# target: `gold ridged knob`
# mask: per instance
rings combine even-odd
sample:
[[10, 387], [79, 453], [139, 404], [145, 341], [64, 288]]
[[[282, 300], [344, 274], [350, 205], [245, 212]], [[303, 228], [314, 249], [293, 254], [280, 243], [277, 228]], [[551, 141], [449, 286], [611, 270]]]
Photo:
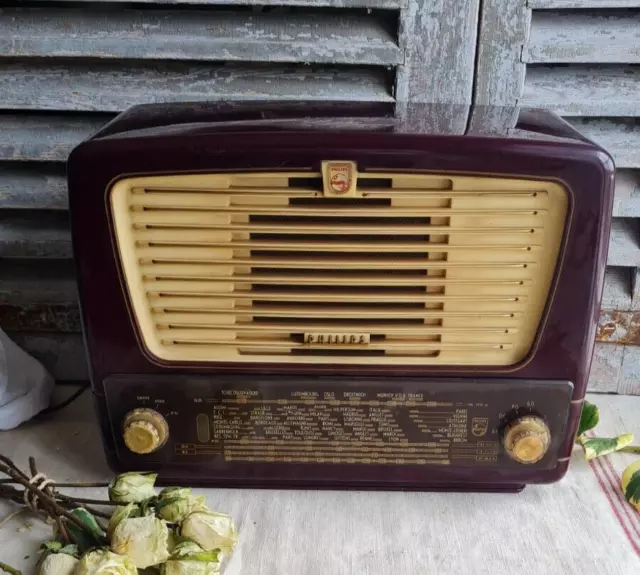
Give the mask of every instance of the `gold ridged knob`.
[[527, 464], [531, 464], [535, 463], [543, 458], [549, 447], [551, 437], [549, 428], [542, 418], [535, 416], [525, 416], [515, 420], [506, 427], [503, 434], [503, 444], [506, 451], [509, 456], [520, 463]]
[[141, 408], [132, 411], [128, 413], [125, 419], [123, 429], [124, 442], [128, 449], [137, 454], [149, 454], [159, 449], [166, 443], [169, 433], [168, 426], [163, 416], [156, 411], [151, 409]]

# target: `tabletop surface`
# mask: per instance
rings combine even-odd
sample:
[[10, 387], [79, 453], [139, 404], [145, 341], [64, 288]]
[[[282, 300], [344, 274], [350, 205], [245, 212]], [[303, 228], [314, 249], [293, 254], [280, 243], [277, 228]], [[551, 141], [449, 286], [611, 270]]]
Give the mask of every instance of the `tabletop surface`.
[[[638, 455], [618, 454], [587, 463], [580, 448], [576, 448], [568, 475], [559, 484], [530, 486], [519, 494], [505, 494], [226, 489], [195, 489], [197, 493], [206, 495], [210, 507], [233, 514], [240, 530], [239, 545], [226, 570], [226, 575], [348, 575], [392, 574], [407, 575], [492, 574], [500, 571], [520, 574], [585, 574], [638, 575], [640, 571], [640, 514], [623, 501], [619, 484], [620, 474]], [[35, 456], [39, 469], [57, 481], [107, 481], [112, 475], [105, 462], [89, 393], [78, 401], [46, 420], [32, 422], [10, 432], [0, 432], [0, 452], [26, 468], [27, 457]], [[25, 513], [6, 523], [0, 530], [0, 559], [29, 575], [34, 571], [38, 545], [51, 534], [50, 527]], [[632, 431], [640, 444], [640, 396], [593, 395], [588, 398], [601, 408], [601, 422], [596, 431], [603, 437]], [[104, 498], [105, 489], [82, 489], [84, 496]], [[0, 502], [0, 521], [16, 507]]]

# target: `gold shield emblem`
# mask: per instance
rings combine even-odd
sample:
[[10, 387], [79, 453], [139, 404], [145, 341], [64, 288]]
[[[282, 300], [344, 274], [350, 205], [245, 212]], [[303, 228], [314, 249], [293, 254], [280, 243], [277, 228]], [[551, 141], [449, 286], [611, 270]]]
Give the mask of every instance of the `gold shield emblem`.
[[480, 437], [485, 435], [488, 429], [488, 418], [473, 417], [472, 422], [471, 428], [473, 436]]
[[347, 197], [355, 195], [357, 179], [357, 170], [355, 162], [343, 161], [328, 161], [322, 163], [323, 186], [325, 196], [334, 196]]

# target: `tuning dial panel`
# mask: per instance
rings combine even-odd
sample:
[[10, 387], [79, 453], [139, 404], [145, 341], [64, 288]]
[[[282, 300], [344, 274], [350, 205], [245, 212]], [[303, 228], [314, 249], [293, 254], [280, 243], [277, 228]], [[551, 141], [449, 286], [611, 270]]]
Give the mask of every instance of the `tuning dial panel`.
[[525, 464], [532, 464], [541, 460], [548, 450], [551, 440], [551, 436], [549, 428], [543, 419], [537, 416], [521, 416], [507, 425], [503, 432], [503, 444], [506, 452], [511, 458], [520, 463]]
[[168, 425], [164, 417], [155, 410], [146, 408], [140, 408], [129, 412], [125, 417], [123, 429], [124, 442], [128, 449], [134, 453], [141, 455], [153, 453], [165, 445], [169, 436], [169, 430]]

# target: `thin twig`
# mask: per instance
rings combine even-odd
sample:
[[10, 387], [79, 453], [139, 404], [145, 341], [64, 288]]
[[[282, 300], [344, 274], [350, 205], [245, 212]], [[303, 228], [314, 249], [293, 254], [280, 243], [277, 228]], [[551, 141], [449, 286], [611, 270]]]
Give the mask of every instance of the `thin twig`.
[[11, 575], [22, 575], [21, 571], [10, 566], [5, 563], [1, 562], [0, 563], [0, 571], [4, 571], [10, 574]]
[[0, 472], [4, 473], [15, 479], [24, 486], [25, 489], [35, 494], [46, 503], [51, 506], [52, 510], [59, 514], [64, 516], [68, 520], [75, 524], [83, 530], [86, 530], [86, 526], [76, 517], [71, 513], [62, 507], [46, 493], [29, 482], [28, 477], [26, 480], [21, 477], [21, 473], [16, 472], [10, 465], [6, 465], [0, 464]]
[[[60, 483], [56, 482], [55, 486], [59, 488], [104, 488], [109, 487], [109, 483], [94, 482], [74, 483]], [[19, 483], [11, 478], [7, 478], [5, 479], [0, 479], [0, 484], [14, 484]]]
[[[57, 503], [66, 508], [73, 509], [81, 506], [94, 515], [107, 519], [111, 519], [111, 514], [97, 509], [91, 506], [84, 504], [80, 504], [77, 499], [54, 491], [54, 497]], [[22, 504], [24, 500], [23, 492], [11, 487], [4, 485], [0, 485], [0, 499], [10, 500], [14, 502]]]
[[59, 515], [56, 515], [55, 519], [57, 524], [58, 529], [61, 537], [63, 538], [65, 542], [71, 542], [71, 540], [66, 529], [62, 520]]
[[56, 487], [71, 488], [81, 487], [92, 488], [104, 488], [109, 487], [110, 483], [106, 482], [100, 482], [68, 483], [60, 483], [56, 482]]
[[57, 496], [62, 496], [61, 498], [75, 502], [84, 504], [85, 503], [97, 505], [110, 506], [117, 506], [121, 504], [109, 501], [90, 499], [80, 498], [74, 498], [76, 497], [71, 498], [58, 493]]
[[[72, 542], [70, 538], [62, 520], [59, 514], [55, 513], [54, 509], [50, 508], [47, 512], [54, 517], [60, 535], [66, 543]], [[36, 468], [35, 458], [29, 456], [29, 465], [31, 473], [35, 477], [38, 473], [37, 466]], [[43, 492], [47, 493], [50, 497], [55, 497], [56, 494], [54, 489], [49, 485], [44, 488]]]
[[[24, 480], [29, 481], [29, 477], [23, 471], [19, 469], [11, 459], [5, 456], [0, 454], [0, 462], [4, 463]], [[8, 474], [9, 475], [13, 477], [12, 475]], [[20, 483], [20, 481], [17, 482]]]

